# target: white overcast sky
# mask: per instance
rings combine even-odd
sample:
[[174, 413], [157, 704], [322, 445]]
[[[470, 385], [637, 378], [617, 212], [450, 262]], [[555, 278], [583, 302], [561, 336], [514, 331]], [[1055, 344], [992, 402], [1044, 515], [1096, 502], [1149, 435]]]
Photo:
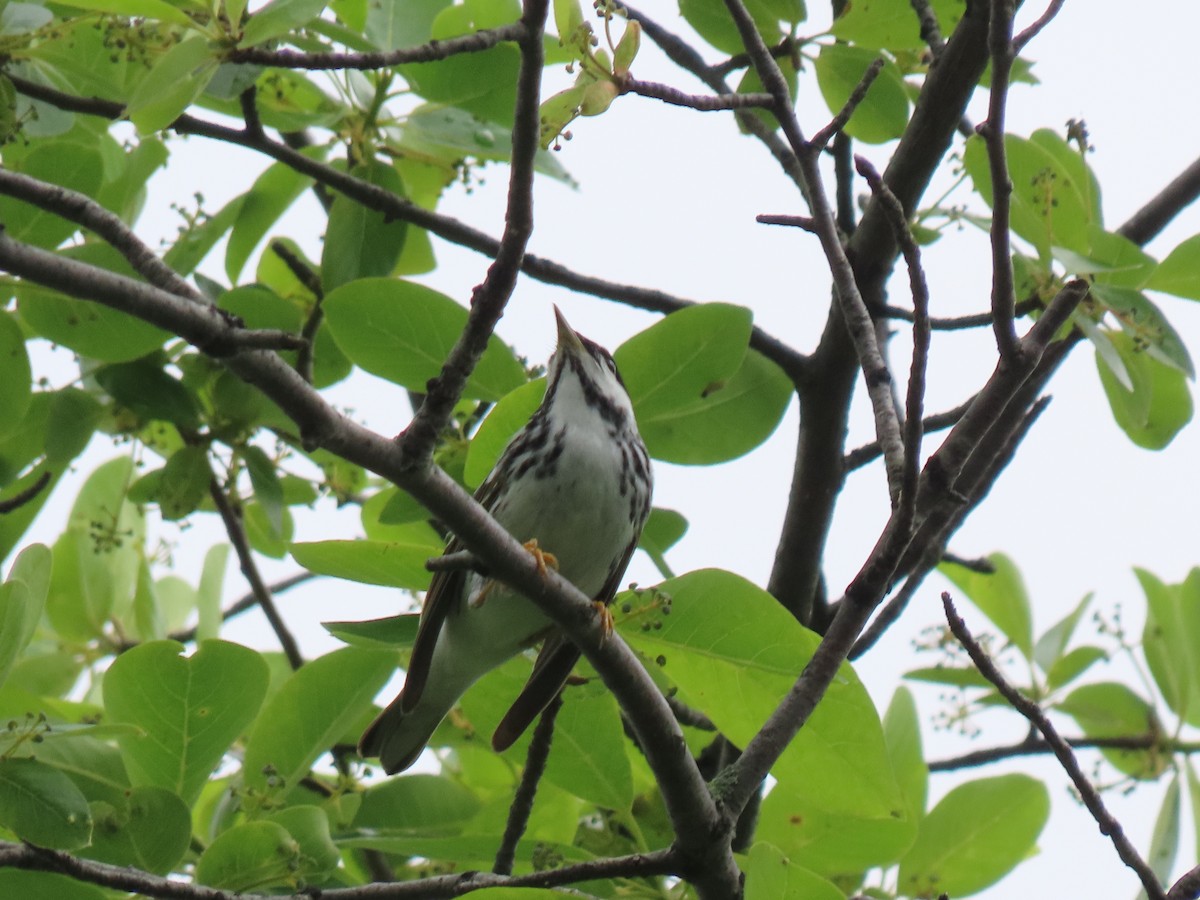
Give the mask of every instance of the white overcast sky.
[[[690, 299], [731, 301], [752, 308], [757, 323], [802, 350], [813, 348], [828, 308], [829, 276], [814, 239], [799, 232], [755, 224], [756, 213], [803, 213], [798, 193], [758, 144], [738, 135], [727, 114], [701, 114], [627, 96], [600, 119], [578, 121], [560, 159], [581, 184], [577, 191], [540, 179], [532, 251], [592, 275], [658, 288]], [[1080, 348], [1050, 388], [1055, 399], [995, 491], [951, 545], [962, 556], [1005, 550], [1019, 563], [1034, 601], [1035, 628], [1043, 632], [1091, 590], [1101, 611], [1121, 605], [1132, 633], [1140, 634], [1141, 597], [1130, 568], [1139, 564], [1174, 582], [1200, 561], [1198, 535], [1200, 432], [1192, 426], [1159, 454], [1134, 448], [1111, 421], [1090, 351]], [[1084, 118], [1096, 149], [1090, 159], [1103, 187], [1106, 224], [1116, 227], [1200, 153], [1200, 124], [1194, 114], [1192, 63], [1200, 10], [1191, 0], [1165, 0], [1137, 5], [1111, 0], [1074, 0], [1027, 51], [1043, 86], [1013, 88], [1008, 125], [1018, 135]], [[786, 500], [798, 419], [794, 402], [771, 442], [743, 459], [715, 468], [657, 467], [656, 503], [687, 514], [692, 528], [669, 558], [676, 571], [718, 565], [765, 585]], [[1019, 761], [979, 770], [973, 777], [1029, 770], [1049, 783], [1055, 811], [1041, 841], [1042, 853], [984, 898], [1067, 891], [1077, 896], [1134, 897], [1138, 884], [1067, 791], [1061, 770], [1045, 762]], [[549, 304], [558, 302], [576, 329], [611, 347], [656, 320], [653, 316], [523, 279], [499, 331], [534, 361], [549, 356], [555, 332]], [[174, 169], [155, 180], [140, 233], [157, 241], [178, 224], [166, 207], [202, 190], [210, 211], [247, 188], [263, 163], [233, 148], [195, 138], [177, 143]], [[935, 315], [954, 315], [986, 309], [990, 275], [985, 242], [977, 233], [951, 234], [925, 252]], [[887, 514], [886, 488], [877, 468], [851, 477], [832, 534], [827, 563], [830, 590], [838, 593], [862, 562]], [[385, 616], [398, 610], [392, 592], [318, 582], [289, 594], [282, 605], [310, 655], [334, 646], [318, 624], [323, 619]], [[889, 636], [857, 667], [882, 710], [904, 670], [934, 661], [914, 655], [910, 643], [922, 627], [940, 621], [940, 580], [933, 578]], [[983, 383], [994, 362], [990, 331], [973, 336], [935, 335], [927, 410], [951, 407]], [[408, 411], [401, 390], [368, 377], [333, 390], [334, 399], [386, 434], [402, 428]], [[501, 230], [506, 168], [490, 165], [472, 196], [452, 187], [439, 209], [495, 234]], [[427, 282], [465, 303], [488, 260], [435, 239], [439, 267]], [[1140, 849], [1146, 851], [1161, 789], [1151, 785], [1128, 798], [1106, 795]], [[937, 688], [916, 689], [931, 757], [942, 757], [979, 746], [930, 730], [928, 719], [942, 707]], [[322, 216], [307, 197], [281, 228], [319, 258]], [[646, 42], [633, 74], [698, 92], [703, 87], [672, 67]], [[1200, 307], [1187, 301], [1156, 297], [1195, 355], [1200, 355]], [[220, 539], [212, 523], [197, 519], [176, 554], [181, 575], [196, 579], [206, 533]], [[297, 540], [341, 536], [357, 527], [354, 511], [299, 520]], [[1160, 260], [1175, 244], [1200, 230], [1200, 208], [1189, 209], [1147, 249]], [[1025, 734], [1015, 715], [992, 713], [980, 720], [988, 743], [1008, 743]], [[49, 542], [62, 526], [74, 490], [64, 484], [34, 535]], [[688, 31], [670, 0], [642, 0], [641, 9], [680, 34]], [[800, 96], [801, 121], [810, 133], [830, 116], [813, 89]], [[261, 620], [247, 616], [229, 635], [260, 647], [273, 646]], [[873, 430], [860, 393], [849, 445], [871, 439]], [[84, 473], [117, 451], [96, 441], [79, 469]], [[901, 333], [892, 345], [898, 370], [907, 372], [908, 339]], [[811, 0], [809, 34], [828, 24], [824, 4]], [[629, 576], [646, 584], [657, 580], [648, 562], [639, 558]], [[961, 779], [943, 775], [931, 779], [932, 802]], [[1179, 869], [1194, 862], [1192, 837], [1185, 827]], [[859, 148], [882, 168], [892, 147]], [[1031, 21], [1044, 7], [1030, 0], [1017, 25]], [[237, 596], [244, 588], [232, 567], [226, 592]], [[293, 573], [291, 564], [266, 564], [270, 576]], [[980, 92], [972, 117], [982, 120], [987, 96]], [[983, 617], [967, 607], [968, 623], [982, 631]], [[907, 302], [903, 279], [894, 282], [897, 302]], [[223, 270], [216, 256], [206, 267], [216, 277]]]

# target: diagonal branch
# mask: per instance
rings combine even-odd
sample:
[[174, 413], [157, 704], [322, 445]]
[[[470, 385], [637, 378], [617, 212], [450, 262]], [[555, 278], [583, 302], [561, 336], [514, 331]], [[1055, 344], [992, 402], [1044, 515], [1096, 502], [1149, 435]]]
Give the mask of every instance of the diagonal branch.
[[942, 600], [947, 621], [952, 632], [968, 653], [979, 670], [1013, 708], [1023, 716], [1042, 734], [1074, 785], [1081, 799], [1099, 826], [1102, 833], [1110, 837], [1121, 860], [1138, 876], [1148, 896], [1154, 900], [1165, 900], [1166, 894], [1153, 871], [1126, 836], [1120, 823], [1107, 809], [1098, 792], [1085, 775], [1069, 745], [1065, 742], [1037, 704], [1022, 694], [1007, 681], [988, 655], [974, 638], [955, 608], [948, 592], [942, 592]]
[[[446, 240], [493, 258], [499, 254], [501, 241], [454, 218], [425, 209], [382, 188], [302, 154], [286, 144], [239, 129], [218, 125], [186, 114], [173, 121], [171, 128], [181, 134], [191, 134], [255, 150], [375, 211], [416, 225]], [[637, 308], [667, 314], [697, 303], [659, 290], [622, 284], [579, 273], [555, 261], [525, 253], [520, 265], [522, 272], [542, 282]], [[123, 105], [98, 98], [82, 98], [11, 75], [9, 79], [19, 93], [65, 110], [115, 120], [124, 117]], [[797, 385], [806, 378], [808, 358], [755, 325], [751, 333], [750, 346], [777, 364]]]
[[534, 160], [539, 147], [540, 123], [540, 90], [544, 59], [543, 33], [550, 0], [526, 0], [521, 21], [524, 31], [519, 40], [521, 62], [518, 77], [512, 141], [510, 173], [504, 231], [484, 281], [473, 290], [467, 324], [442, 366], [441, 373], [428, 383], [425, 399], [399, 440], [403, 453], [412, 465], [426, 466], [431, 458], [440, 432], [444, 429], [513, 292], [534, 224], [533, 215]]
[[769, 94], [761, 93], [727, 93], [711, 95], [688, 94], [676, 88], [660, 83], [643, 81], [627, 76], [619, 81], [619, 86], [622, 94], [634, 94], [674, 105], [701, 111], [713, 111], [770, 107], [773, 101]]
[[[702, 897], [733, 896], [740, 876], [726, 841], [723, 852], [714, 852], [714, 844], [727, 829], [690, 754], [679, 726], [660, 690], [622, 639], [606, 633], [591, 600], [555, 571], [540, 571], [534, 558], [446, 473], [436, 466], [411, 467], [396, 442], [366, 428], [336, 410], [278, 356], [260, 351], [240, 351], [222, 360], [230, 370], [274, 401], [297, 425], [307, 440], [404, 488], [459, 537], [491, 572], [542, 609], [583, 652], [623, 707], [661, 789], [670, 819], [678, 837], [672, 872], [697, 872], [708, 881]], [[143, 283], [21, 243], [0, 232], [0, 269], [80, 299], [98, 302], [156, 324], [201, 347], [227, 341], [232, 326], [210, 310]]]

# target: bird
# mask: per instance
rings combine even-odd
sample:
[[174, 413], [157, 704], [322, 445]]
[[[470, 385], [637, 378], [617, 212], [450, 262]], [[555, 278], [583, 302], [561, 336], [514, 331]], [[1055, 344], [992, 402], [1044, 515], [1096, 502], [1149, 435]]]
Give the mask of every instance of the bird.
[[[637, 427], [633, 405], [610, 352], [573, 330], [556, 306], [557, 344], [548, 364], [545, 398], [527, 423], [514, 435], [474, 498], [537, 559], [540, 567], [553, 567], [599, 606], [611, 628], [608, 609], [633, 554], [650, 511], [653, 481], [649, 455]], [[365, 731], [358, 746], [362, 758], [377, 757], [388, 775], [410, 768], [422, 752], [439, 724], [475, 680], [542, 640], [543, 644], [528, 680], [493, 735], [492, 746], [499, 752], [512, 745], [564, 686], [581, 652], [531, 600], [482, 573], [462, 568], [436, 571], [426, 594], [402, 690]], [[447, 557], [465, 548], [453, 535], [445, 548]]]

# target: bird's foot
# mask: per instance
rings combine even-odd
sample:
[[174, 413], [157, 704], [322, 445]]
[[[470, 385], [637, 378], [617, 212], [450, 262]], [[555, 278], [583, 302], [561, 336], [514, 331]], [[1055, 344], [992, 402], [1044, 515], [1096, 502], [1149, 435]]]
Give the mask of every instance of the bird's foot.
[[524, 543], [524, 547], [535, 558], [540, 575], [546, 577], [548, 570], [552, 568], [558, 571], [558, 561], [555, 555], [540, 548], [537, 539], [535, 538]]
[[601, 620], [602, 634], [602, 640], [606, 640], [612, 635], [614, 628], [614, 620], [612, 612], [609, 606], [602, 601], [594, 601], [594, 605]]

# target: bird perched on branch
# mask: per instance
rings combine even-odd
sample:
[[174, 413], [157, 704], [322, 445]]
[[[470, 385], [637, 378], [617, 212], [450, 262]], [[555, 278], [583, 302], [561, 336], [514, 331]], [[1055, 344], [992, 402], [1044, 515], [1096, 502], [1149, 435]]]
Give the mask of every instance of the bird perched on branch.
[[[648, 455], [635, 421], [631, 402], [610, 352], [572, 330], [556, 307], [558, 345], [548, 364], [546, 393], [540, 407], [511, 441], [475, 498], [545, 566], [551, 566], [607, 611], [637, 544], [650, 509], [652, 480]], [[476, 680], [517, 653], [545, 639], [531, 676], [492, 737], [498, 751], [511, 745], [561, 689], [581, 654], [532, 601], [477, 572], [461, 569], [436, 572], [426, 596], [404, 688], [363, 734], [359, 749], [364, 757], [378, 756], [387, 774], [407, 769], [421, 753], [436, 727]], [[463, 550], [460, 540], [451, 539], [446, 554]]]

